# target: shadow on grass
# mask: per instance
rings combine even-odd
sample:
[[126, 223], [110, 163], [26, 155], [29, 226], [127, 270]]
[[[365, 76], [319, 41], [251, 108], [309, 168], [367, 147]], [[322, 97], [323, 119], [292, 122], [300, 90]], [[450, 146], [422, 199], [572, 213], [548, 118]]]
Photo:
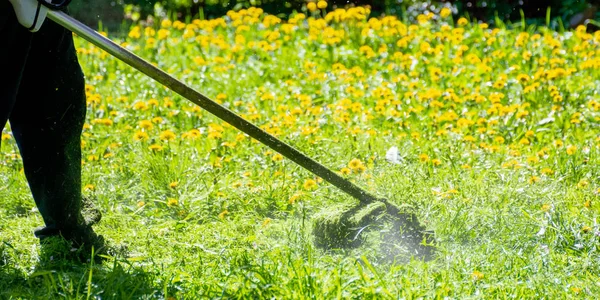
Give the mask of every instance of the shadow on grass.
[[20, 269], [14, 258], [0, 262], [0, 299], [79, 299], [90, 298], [113, 299], [134, 299], [159, 297], [162, 293], [161, 288], [153, 285], [152, 276], [142, 269], [123, 259], [113, 259], [97, 265], [80, 263], [65, 259], [60, 259], [49, 261], [41, 261], [30, 270]]

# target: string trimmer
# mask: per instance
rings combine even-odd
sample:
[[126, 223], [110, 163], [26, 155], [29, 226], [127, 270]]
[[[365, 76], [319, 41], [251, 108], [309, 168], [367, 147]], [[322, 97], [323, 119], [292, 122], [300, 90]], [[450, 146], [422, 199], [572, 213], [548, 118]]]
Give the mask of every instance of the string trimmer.
[[[165, 86], [265, 145], [269, 147], [307, 170], [323, 179], [359, 201], [359, 205], [349, 209], [341, 208], [337, 211], [328, 210], [328, 214], [322, 214], [314, 219], [313, 232], [315, 236], [316, 245], [326, 248], [356, 246], [360, 241], [359, 234], [373, 222], [387, 218], [393, 218], [393, 230], [395, 235], [404, 240], [409, 240], [413, 243], [419, 243], [424, 239], [430, 238], [413, 213], [404, 212], [397, 206], [386, 199], [376, 197], [336, 173], [298, 150], [270, 134], [221, 105], [158, 68], [73, 18], [58, 10], [49, 10], [47, 15], [50, 19], [88, 41]], [[418, 248], [417, 252], [429, 251], [424, 248]]]

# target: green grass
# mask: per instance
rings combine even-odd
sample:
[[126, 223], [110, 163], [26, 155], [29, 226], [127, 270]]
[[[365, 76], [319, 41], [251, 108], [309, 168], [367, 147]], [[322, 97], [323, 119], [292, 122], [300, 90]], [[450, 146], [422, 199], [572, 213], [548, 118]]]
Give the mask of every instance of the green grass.
[[[392, 18], [364, 20], [360, 11], [332, 12], [326, 22], [299, 20], [296, 28], [250, 10], [241, 24], [238, 14], [216, 21], [184, 24], [155, 24], [153, 29], [132, 29], [126, 47], [292, 145], [376, 195], [413, 212], [427, 229], [435, 232], [435, 256], [425, 261], [400, 251], [392, 260], [382, 247], [381, 232], [375, 230], [361, 247], [324, 250], [314, 245], [313, 219], [338, 207], [356, 205], [355, 200], [205, 112], [79, 38], [75, 38], [88, 85], [88, 115], [83, 137], [83, 172], [84, 194], [94, 199], [103, 212], [103, 220], [94, 228], [113, 244], [127, 248], [127, 255], [114, 257], [101, 264], [76, 264], [63, 259], [43, 257], [32, 230], [43, 223], [34, 207], [9, 127], [3, 133], [0, 166], [0, 297], [16, 299], [48, 298], [83, 299], [169, 299], [225, 298], [248, 299], [439, 299], [542, 299], [597, 298], [600, 293], [598, 250], [599, 141], [600, 35], [577, 30], [561, 34], [542, 28], [529, 28], [526, 36], [520, 28], [489, 29], [479, 25], [437, 17], [421, 24], [403, 24]], [[398, 164], [386, 161], [386, 153], [393, 145], [399, 149]], [[335, 15], [349, 17], [343, 22], [335, 22]], [[175, 135], [168, 141], [167, 130]], [[137, 140], [144, 132], [148, 139]]]

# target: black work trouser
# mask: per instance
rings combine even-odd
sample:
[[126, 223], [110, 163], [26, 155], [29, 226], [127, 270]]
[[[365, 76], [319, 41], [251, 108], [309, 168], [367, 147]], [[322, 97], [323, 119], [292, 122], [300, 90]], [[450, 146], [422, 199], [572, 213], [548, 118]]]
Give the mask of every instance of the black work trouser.
[[84, 77], [76, 55], [72, 34], [47, 18], [39, 32], [31, 33], [19, 24], [10, 3], [5, 0], [0, 1], [0, 76], [0, 105], [0, 131], [9, 122], [23, 161], [24, 171], [33, 197], [46, 226], [42, 229], [35, 232], [39, 238], [66, 233], [80, 228], [83, 224], [81, 213], [81, 134], [86, 112]]

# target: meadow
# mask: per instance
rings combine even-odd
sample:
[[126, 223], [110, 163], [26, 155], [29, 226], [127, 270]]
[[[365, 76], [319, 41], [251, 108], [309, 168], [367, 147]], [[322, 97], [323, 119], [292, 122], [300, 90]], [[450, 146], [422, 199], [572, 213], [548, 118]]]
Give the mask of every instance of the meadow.
[[123, 46], [366, 189], [416, 214], [424, 226], [435, 233], [435, 256], [426, 260], [405, 251], [390, 259], [374, 241], [355, 248], [326, 249], [316, 248], [311, 230], [313, 216], [342, 204], [354, 204], [354, 199], [77, 36], [79, 58], [86, 75], [88, 111], [82, 139], [84, 195], [94, 200], [103, 213], [103, 220], [94, 228], [113, 244], [126, 248], [126, 255], [112, 257], [101, 264], [78, 264], [58, 258], [51, 263], [41, 263], [38, 243], [31, 231], [43, 223], [30, 195], [17, 148], [8, 125], [2, 133], [0, 177], [0, 296], [15, 299], [197, 299], [201, 298], [270, 299], [546, 299], [597, 298], [600, 294], [599, 226], [597, 220], [600, 204], [600, 32], [588, 32], [584, 26], [565, 31], [515, 24], [490, 25], [451, 15], [449, 10], [421, 15], [413, 25], [391, 16], [370, 18], [368, 8], [333, 9], [321, 6], [283, 20], [254, 8], [231, 12], [219, 19], [178, 21], [162, 19], [136, 24], [123, 34], [106, 34]]

